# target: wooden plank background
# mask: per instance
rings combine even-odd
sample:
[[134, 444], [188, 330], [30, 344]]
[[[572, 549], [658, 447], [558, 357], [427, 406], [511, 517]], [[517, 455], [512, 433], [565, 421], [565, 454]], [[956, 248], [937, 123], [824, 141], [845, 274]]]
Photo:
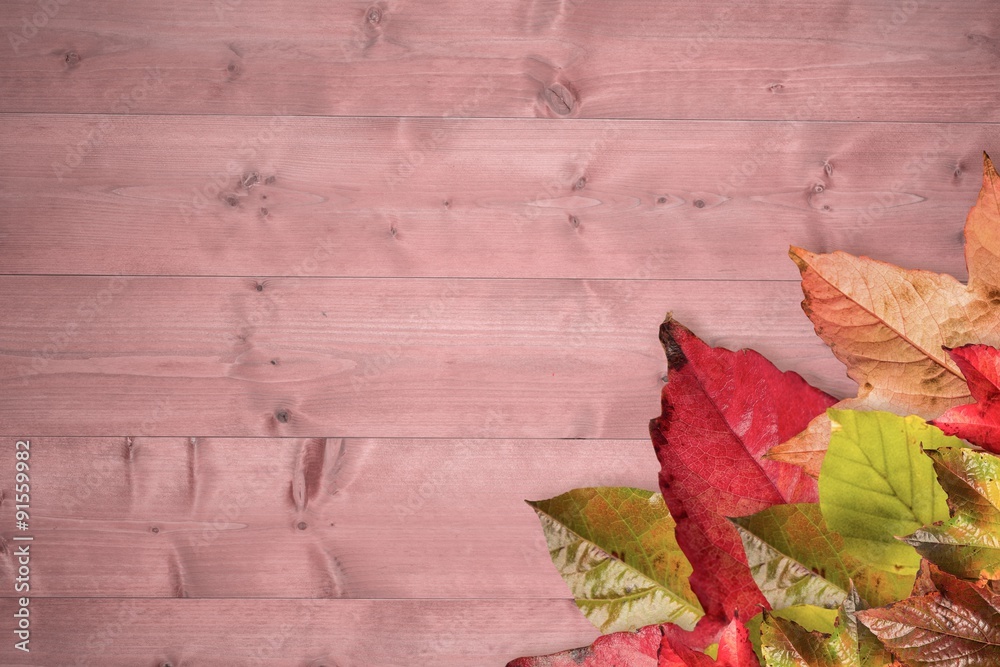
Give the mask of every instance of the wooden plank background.
[[[810, 330], [787, 246], [846, 251], [964, 277], [962, 224], [979, 186], [981, 151], [1000, 152], [1000, 6], [985, 0], [822, 0], [777, 2], [557, 0], [470, 2], [222, 0], [203, 2], [11, 0], [0, 17], [0, 441], [0, 665], [291, 665], [480, 667], [588, 643], [598, 634], [579, 614], [550, 562], [534, 514], [523, 502], [590, 485], [656, 486], [657, 465], [646, 432], [667, 373], [655, 330], [668, 310], [716, 346], [752, 347], [838, 396], [853, 392], [842, 368]], [[32, 438], [32, 653], [13, 650], [15, 596], [14, 441]]]
[[[126, 275], [445, 277], [793, 280], [798, 272], [786, 256], [789, 243], [821, 250], [841, 249], [964, 276], [959, 227], [981, 175], [981, 152], [996, 135], [993, 124], [661, 121], [583, 120], [565, 123], [533, 119], [350, 119], [287, 117], [140, 116], [17, 114], [6, 117], [12, 160], [0, 161], [0, 234], [5, 234], [4, 273]], [[892, 242], [902, 234], [913, 240], [907, 246]]]
[[[323, 2], [319, 0], [221, 0], [169, 3], [118, 0], [14, 2], [0, 23], [9, 43], [0, 56], [3, 111], [72, 113], [275, 114], [354, 116], [423, 116], [678, 119], [786, 119], [948, 121], [998, 121], [995, 91], [999, 84], [996, 8], [981, 0], [940, 2], [868, 0], [669, 1], [511, 0], [484, 4], [447, 0], [419, 4], [397, 0]], [[131, 86], [145, 84], [148, 91], [133, 96]]]

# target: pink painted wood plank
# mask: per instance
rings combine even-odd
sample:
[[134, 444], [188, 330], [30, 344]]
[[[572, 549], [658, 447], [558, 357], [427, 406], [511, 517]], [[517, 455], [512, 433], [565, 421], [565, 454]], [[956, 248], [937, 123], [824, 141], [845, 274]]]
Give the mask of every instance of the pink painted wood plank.
[[842, 367], [817, 337], [799, 307], [799, 285], [789, 282], [508, 280], [15, 277], [0, 278], [0, 302], [5, 304], [4, 325], [0, 331], [0, 379], [8, 389], [0, 397], [0, 435], [89, 435], [618, 438], [646, 439], [648, 419], [657, 414], [666, 362], [655, 332], [668, 309], [711, 342], [729, 347], [755, 347], [783, 368], [791, 368], [841, 394], [852, 391]]
[[4, 120], [0, 158], [0, 273], [515, 277], [798, 279], [786, 252], [791, 243], [822, 251], [838, 249], [965, 277], [961, 228], [979, 187], [982, 150], [1000, 151], [996, 125], [572, 121], [359, 119], [16, 115]]
[[[567, 598], [570, 592], [552, 566], [536, 515], [522, 500], [546, 498], [584, 486], [631, 486], [656, 490], [659, 467], [650, 442], [573, 440], [366, 440], [91, 438], [32, 438], [30, 465], [34, 485], [30, 526], [39, 555], [32, 567], [32, 597], [475, 598]], [[17, 545], [13, 503], [0, 503], [0, 532], [8, 554]], [[15, 596], [12, 560], [0, 557], [0, 596]], [[3, 498], [14, 498], [13, 477], [2, 484]]]
[[[29, 654], [14, 650], [12, 640], [0, 643], [0, 662], [8, 667], [98, 665], [109, 667], [134, 667], [138, 665], [227, 667], [240, 666], [316, 667], [353, 666], [408, 667], [431, 665], [438, 667], [501, 666], [518, 655], [546, 653], [590, 643], [598, 635], [569, 600], [494, 601], [490, 600], [445, 601], [275, 600], [33, 599], [30, 605], [34, 622]], [[15, 611], [14, 599], [0, 599], [0, 614], [9, 619]]]
[[735, 4], [726, 0], [634, 1], [625, 9], [615, 1], [520, 0], [473, 4], [452, 0], [431, 3], [232, 0], [166, 3], [115, 0], [81, 3], [53, 1], [53, 5], [19, 2], [0, 18], [5, 43], [0, 51], [0, 111], [198, 113], [360, 115], [435, 115], [580, 117], [785, 119], [968, 121], [998, 120], [995, 27], [1000, 16], [998, 4], [982, 0], [955, 0], [945, 3], [892, 3], [883, 1], [805, 0]]

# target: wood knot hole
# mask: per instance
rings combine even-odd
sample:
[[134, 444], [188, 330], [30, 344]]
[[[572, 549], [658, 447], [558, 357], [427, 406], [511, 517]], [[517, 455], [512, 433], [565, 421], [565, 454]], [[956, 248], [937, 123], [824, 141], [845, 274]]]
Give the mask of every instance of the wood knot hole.
[[255, 185], [259, 183], [260, 179], [259, 173], [254, 171], [255, 172], [249, 172], [243, 175], [241, 179], [241, 183], [244, 188], [249, 190], [251, 188]]

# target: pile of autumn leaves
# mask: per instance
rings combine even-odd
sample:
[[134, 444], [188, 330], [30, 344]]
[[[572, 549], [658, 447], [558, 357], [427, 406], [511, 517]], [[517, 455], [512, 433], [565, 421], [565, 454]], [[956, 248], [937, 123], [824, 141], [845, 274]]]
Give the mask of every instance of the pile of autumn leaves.
[[794, 247], [790, 254], [801, 270], [805, 313], [859, 386], [858, 397], [837, 402], [793, 373], [782, 373], [757, 352], [711, 348], [669, 316], [659, 332], [668, 358], [669, 377], [662, 394], [663, 414], [649, 425], [660, 465], [660, 494], [629, 488], [587, 488], [531, 503], [541, 520], [553, 560], [584, 614], [606, 634], [589, 647], [551, 656], [514, 660], [508, 667], [748, 667], [900, 665], [1000, 666], [1000, 456], [1000, 397], [1000, 271], [1000, 179], [987, 156], [982, 191], [965, 224], [968, 285], [949, 276], [910, 270], [839, 252], [819, 256]]

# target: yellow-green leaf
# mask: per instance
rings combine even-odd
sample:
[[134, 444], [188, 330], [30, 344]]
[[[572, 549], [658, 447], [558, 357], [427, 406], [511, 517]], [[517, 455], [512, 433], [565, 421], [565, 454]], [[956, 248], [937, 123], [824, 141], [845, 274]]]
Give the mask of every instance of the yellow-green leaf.
[[592, 623], [605, 633], [634, 629], [648, 625], [669, 622], [691, 630], [702, 615], [702, 610], [688, 583], [691, 566], [677, 544], [674, 533], [675, 525], [660, 494], [634, 488], [603, 487], [577, 489], [548, 500], [529, 502], [540, 518], [553, 563], [569, 586], [578, 606]]
[[961, 440], [948, 436], [916, 416], [903, 417], [883, 412], [842, 411], [831, 409], [828, 413], [832, 422], [830, 445], [822, 466], [819, 481], [820, 505], [828, 527], [842, 536], [849, 552], [872, 566], [897, 574], [915, 575], [920, 559], [913, 547], [897, 539], [927, 524], [949, 518], [945, 493], [937, 481], [931, 461], [922, 450], [961, 445]]

